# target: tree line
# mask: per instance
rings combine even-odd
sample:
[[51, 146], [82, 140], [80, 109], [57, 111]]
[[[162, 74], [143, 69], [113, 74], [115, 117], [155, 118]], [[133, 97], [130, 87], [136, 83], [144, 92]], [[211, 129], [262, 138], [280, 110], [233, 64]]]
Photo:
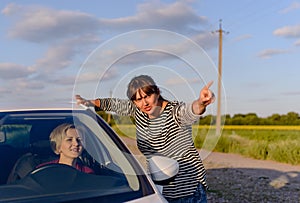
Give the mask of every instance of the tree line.
[[[236, 114], [232, 116], [228, 115], [225, 115], [221, 117], [222, 123], [225, 125], [300, 125], [300, 118], [298, 113], [294, 112], [289, 112], [289, 113], [281, 115], [276, 113], [270, 116], [264, 118], [260, 117], [255, 113], [240, 114]], [[107, 113], [103, 112], [98, 112], [100, 116], [106, 120], [110, 125], [119, 124], [132, 124], [135, 122], [133, 118], [131, 118], [124, 116], [119, 116], [115, 115], [109, 116]], [[199, 121], [200, 126], [201, 125], [215, 125], [216, 123], [216, 116], [214, 115], [205, 115], [207, 116], [202, 116]]]
[[[281, 115], [276, 113], [264, 118], [260, 117], [255, 113], [241, 114], [236, 114], [231, 117], [230, 115], [226, 115], [221, 117], [222, 123], [224, 123], [224, 125], [300, 125], [300, 118], [298, 113], [294, 112], [289, 112], [289, 113]], [[216, 116], [212, 115], [206, 115], [208, 116], [201, 117], [199, 121], [199, 124], [204, 125], [212, 125], [216, 123]]]

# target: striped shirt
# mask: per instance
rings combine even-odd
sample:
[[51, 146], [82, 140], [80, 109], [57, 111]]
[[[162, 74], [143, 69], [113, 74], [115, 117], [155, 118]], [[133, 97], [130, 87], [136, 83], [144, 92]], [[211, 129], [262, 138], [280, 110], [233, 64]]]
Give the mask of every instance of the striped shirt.
[[206, 179], [205, 181], [206, 172], [199, 154], [194, 145], [192, 137], [192, 124], [199, 119], [200, 116], [193, 114], [191, 104], [180, 103], [176, 101], [168, 103], [159, 117], [153, 119], [149, 119], [147, 114], [141, 111], [129, 100], [125, 100], [113, 98], [106, 98], [104, 99], [100, 99], [100, 108], [96, 107], [95, 110], [99, 110], [112, 111], [120, 115], [134, 116], [136, 124], [136, 131], [137, 145], [140, 151], [148, 158], [154, 155], [159, 155], [169, 157], [175, 159], [179, 164], [179, 173], [168, 184], [163, 186], [163, 195], [167, 198], [179, 198], [191, 195], [193, 195], [200, 181], [207, 189]]

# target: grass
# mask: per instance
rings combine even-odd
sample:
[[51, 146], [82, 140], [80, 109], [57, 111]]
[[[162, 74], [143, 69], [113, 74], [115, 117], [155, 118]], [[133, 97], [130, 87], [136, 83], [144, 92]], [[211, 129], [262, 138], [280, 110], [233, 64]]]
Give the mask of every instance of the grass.
[[132, 138], [136, 138], [136, 130], [135, 125], [118, 125], [120, 124], [116, 125], [112, 126], [112, 127], [117, 134], [122, 136], [126, 136]]
[[[245, 156], [263, 160], [271, 160], [279, 162], [292, 164], [296, 165], [300, 164], [300, 126], [251, 126], [253, 127], [245, 126], [226, 126], [223, 128], [222, 135], [218, 139], [213, 150], [214, 151], [229, 153], [237, 153]], [[194, 140], [196, 147], [200, 148], [201, 147], [206, 148], [210, 145], [205, 145], [206, 140], [210, 140], [214, 130], [209, 134], [209, 128], [194, 126], [193, 131]]]
[[[221, 136], [215, 136], [215, 128], [212, 126], [193, 126], [193, 137], [196, 148], [203, 148], [207, 150], [229, 153], [235, 153], [261, 160], [271, 160], [279, 162], [292, 164], [296, 165], [300, 165], [300, 126], [225, 126], [223, 127]], [[112, 128], [120, 135], [135, 138], [136, 129], [134, 125], [117, 125]]]

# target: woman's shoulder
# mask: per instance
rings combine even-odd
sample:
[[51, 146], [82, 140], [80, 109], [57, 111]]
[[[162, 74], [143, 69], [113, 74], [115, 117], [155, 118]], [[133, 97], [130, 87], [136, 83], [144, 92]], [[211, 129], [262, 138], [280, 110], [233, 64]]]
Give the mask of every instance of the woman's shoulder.
[[77, 161], [76, 164], [76, 169], [80, 171], [85, 173], [89, 173], [93, 174], [94, 172], [95, 171], [91, 168], [85, 165], [80, 161]]
[[83, 166], [82, 168], [82, 172], [90, 174], [94, 174], [95, 173], [93, 169], [92, 169], [87, 166]]
[[165, 109], [165, 112], [173, 113], [177, 111], [182, 103], [182, 102], [174, 100], [175, 101], [168, 101], [168, 102], [164, 109]]
[[168, 101], [168, 105], [166, 106], [170, 105], [169, 106], [175, 107], [183, 104], [184, 103], [176, 100], [173, 101]]

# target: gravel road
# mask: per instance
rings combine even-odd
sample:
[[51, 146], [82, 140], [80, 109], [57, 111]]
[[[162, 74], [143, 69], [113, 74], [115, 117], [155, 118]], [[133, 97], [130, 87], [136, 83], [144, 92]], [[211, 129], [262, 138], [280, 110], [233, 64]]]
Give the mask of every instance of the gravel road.
[[296, 166], [270, 161], [265, 161], [248, 158], [235, 154], [218, 153], [214, 152], [209, 155], [204, 161], [204, 164], [207, 170], [207, 177], [210, 188], [208, 192], [208, 198], [209, 202], [231, 202], [242, 203], [253, 202], [277, 203], [281, 202], [290, 203], [300, 203], [300, 166]]
[[[203, 162], [207, 171], [207, 179], [210, 189], [207, 194], [209, 203], [259, 203], [300, 203], [300, 165], [297, 166], [270, 161], [257, 160], [236, 154], [230, 154], [214, 152], [210, 153], [203, 151], [198, 151], [203, 158]], [[123, 140], [134, 154], [140, 155], [140, 153], [137, 149], [135, 140], [130, 138], [122, 137]]]

